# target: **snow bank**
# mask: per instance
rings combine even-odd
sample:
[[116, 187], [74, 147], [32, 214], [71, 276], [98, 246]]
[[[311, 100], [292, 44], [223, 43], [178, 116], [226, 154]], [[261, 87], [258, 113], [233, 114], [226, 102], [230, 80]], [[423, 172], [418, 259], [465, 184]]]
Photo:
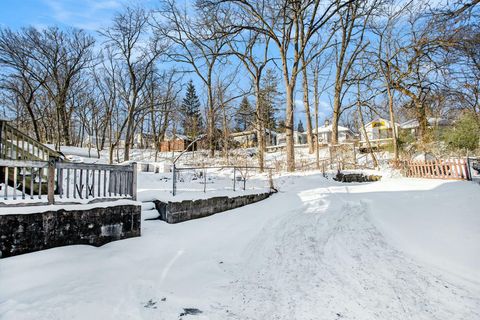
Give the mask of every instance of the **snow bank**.
[[387, 179], [379, 186], [372, 184], [358, 186], [349, 190], [368, 204], [370, 215], [384, 235], [399, 249], [413, 256], [419, 260], [473, 281], [480, 282], [480, 212], [478, 208], [478, 201], [480, 194], [480, 186], [464, 181], [455, 181], [416, 179]]

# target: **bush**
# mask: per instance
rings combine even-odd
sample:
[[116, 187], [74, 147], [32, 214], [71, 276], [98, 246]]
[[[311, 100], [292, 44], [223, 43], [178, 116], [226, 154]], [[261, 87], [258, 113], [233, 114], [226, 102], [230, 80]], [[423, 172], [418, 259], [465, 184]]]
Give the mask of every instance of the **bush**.
[[480, 127], [476, 115], [472, 113], [464, 113], [456, 122], [452, 129], [448, 130], [445, 135], [445, 140], [451, 149], [466, 149], [472, 151], [476, 150], [479, 146], [480, 136]]

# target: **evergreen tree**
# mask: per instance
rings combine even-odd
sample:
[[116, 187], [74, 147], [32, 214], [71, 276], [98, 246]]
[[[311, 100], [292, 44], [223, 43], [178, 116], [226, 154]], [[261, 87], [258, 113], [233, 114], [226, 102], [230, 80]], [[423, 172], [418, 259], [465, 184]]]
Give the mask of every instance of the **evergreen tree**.
[[476, 113], [466, 112], [461, 115], [452, 128], [446, 132], [445, 139], [449, 146], [453, 149], [464, 149], [472, 151], [477, 150], [480, 146], [480, 129]]
[[285, 121], [282, 119], [280, 119], [278, 123], [277, 130], [280, 133], [284, 133], [285, 131], [285, 126], [286, 128]]
[[265, 75], [262, 80], [262, 84], [260, 96], [261, 100], [262, 116], [263, 122], [266, 130], [275, 130], [277, 127], [276, 118], [275, 114], [277, 110], [277, 106], [279, 93], [277, 88], [278, 86], [278, 82], [277, 77], [273, 69], [267, 69]]
[[301, 133], [303, 133], [305, 131], [303, 125], [302, 121], [300, 120], [297, 127], [297, 131]]
[[236, 131], [245, 131], [250, 128], [253, 122], [254, 118], [254, 111], [247, 97], [244, 97], [241, 102], [237, 111], [235, 115], [235, 120], [236, 124], [235, 127]]
[[200, 108], [200, 102], [198, 97], [194, 86], [192, 80], [188, 84], [186, 94], [184, 98], [180, 109], [182, 117], [182, 123], [183, 133], [187, 136], [192, 139], [196, 138], [200, 133], [204, 131], [203, 121]]

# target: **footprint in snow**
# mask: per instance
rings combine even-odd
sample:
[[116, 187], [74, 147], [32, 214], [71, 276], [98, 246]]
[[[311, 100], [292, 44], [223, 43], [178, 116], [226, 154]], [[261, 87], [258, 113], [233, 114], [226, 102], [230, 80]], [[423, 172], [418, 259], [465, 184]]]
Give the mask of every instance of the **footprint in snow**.
[[203, 313], [202, 311], [196, 308], [183, 308], [184, 312], [180, 313], [180, 317], [188, 315], [197, 315]]
[[157, 305], [156, 307], [157, 302], [152, 300], [151, 298], [144, 306], [146, 308], [157, 309]]

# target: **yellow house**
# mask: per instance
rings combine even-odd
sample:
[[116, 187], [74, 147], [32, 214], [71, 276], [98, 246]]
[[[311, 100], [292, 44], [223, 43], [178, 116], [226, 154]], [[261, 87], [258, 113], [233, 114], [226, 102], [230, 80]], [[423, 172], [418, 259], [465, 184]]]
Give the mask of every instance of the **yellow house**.
[[[391, 139], [393, 138], [393, 132], [392, 127], [390, 121], [382, 118], [378, 118], [365, 125], [365, 131], [370, 141], [376, 140]], [[364, 130], [361, 130], [361, 140], [362, 142], [366, 140], [364, 134]], [[395, 122], [395, 126], [398, 132], [399, 125]]]

